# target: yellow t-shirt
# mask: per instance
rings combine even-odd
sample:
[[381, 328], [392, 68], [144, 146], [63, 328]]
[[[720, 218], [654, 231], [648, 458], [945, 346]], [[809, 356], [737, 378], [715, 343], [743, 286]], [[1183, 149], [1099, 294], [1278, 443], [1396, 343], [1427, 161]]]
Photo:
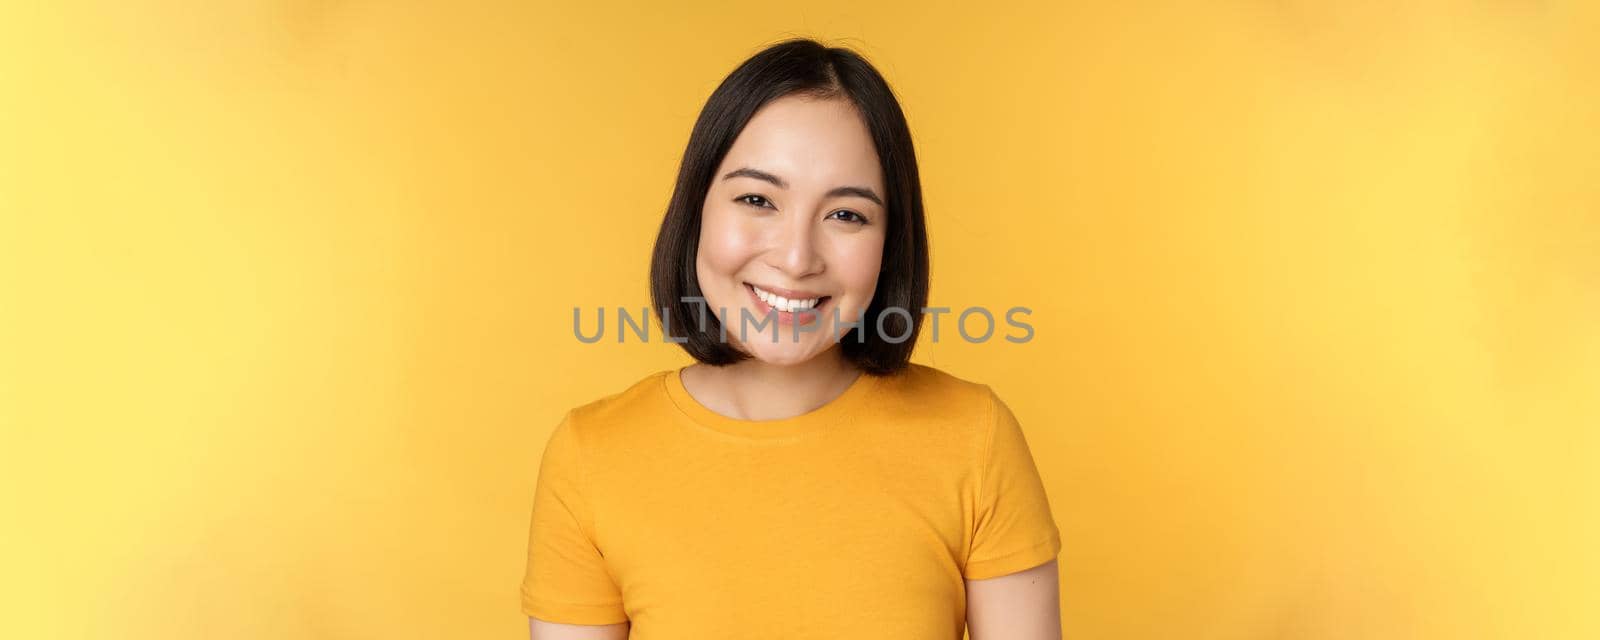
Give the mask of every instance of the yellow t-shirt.
[[547, 441], [538, 475], [521, 596], [523, 613], [540, 620], [572, 624], [607, 624], [631, 621], [632, 640], [784, 638], [961, 639], [965, 620], [964, 579], [992, 578], [1047, 563], [1062, 546], [1034, 461], [1013, 413], [989, 388], [916, 363], [891, 377], [860, 376], [845, 392], [817, 410], [784, 420], [750, 421], [721, 416], [690, 397], [676, 370], [656, 372], [619, 393], [571, 410]]

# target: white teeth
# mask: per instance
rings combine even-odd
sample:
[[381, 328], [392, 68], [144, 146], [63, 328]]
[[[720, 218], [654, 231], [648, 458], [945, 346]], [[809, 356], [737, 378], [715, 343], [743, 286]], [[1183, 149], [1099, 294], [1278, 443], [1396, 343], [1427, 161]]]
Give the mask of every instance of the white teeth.
[[792, 312], [814, 308], [821, 298], [815, 298], [791, 300], [766, 291], [752, 285], [759, 298], [775, 309], [787, 312]]

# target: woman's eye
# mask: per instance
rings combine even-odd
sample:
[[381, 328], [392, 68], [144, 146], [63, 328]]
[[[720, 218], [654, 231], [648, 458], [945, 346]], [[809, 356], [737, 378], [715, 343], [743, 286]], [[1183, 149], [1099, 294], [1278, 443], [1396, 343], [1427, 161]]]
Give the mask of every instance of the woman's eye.
[[840, 219], [845, 221], [863, 225], [869, 221], [859, 213], [847, 210], [839, 210], [830, 215], [844, 214], [846, 216]]
[[770, 204], [764, 197], [757, 195], [752, 194], [741, 196], [735, 200], [740, 202], [761, 208], [765, 208], [770, 206]]

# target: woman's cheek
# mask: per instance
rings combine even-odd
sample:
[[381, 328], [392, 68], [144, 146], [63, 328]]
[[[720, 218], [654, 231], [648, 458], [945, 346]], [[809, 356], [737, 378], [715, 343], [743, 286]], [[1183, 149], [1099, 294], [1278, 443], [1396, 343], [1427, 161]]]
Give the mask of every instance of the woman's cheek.
[[838, 267], [837, 276], [843, 281], [855, 300], [851, 311], [864, 312], [874, 296], [877, 282], [881, 270], [882, 248], [882, 237], [874, 239], [866, 239], [857, 246], [846, 248], [836, 263]]
[[718, 273], [730, 276], [739, 271], [749, 259], [756, 243], [751, 234], [737, 224], [727, 219], [726, 214], [719, 212], [709, 212], [704, 219], [700, 244], [700, 251], [711, 269]]
[[727, 216], [727, 212], [707, 209], [704, 213], [699, 245], [697, 251], [697, 274], [702, 294], [711, 313], [715, 314], [726, 313], [735, 318], [738, 310], [745, 302], [739, 275], [751, 259], [756, 243], [752, 241], [750, 234]]

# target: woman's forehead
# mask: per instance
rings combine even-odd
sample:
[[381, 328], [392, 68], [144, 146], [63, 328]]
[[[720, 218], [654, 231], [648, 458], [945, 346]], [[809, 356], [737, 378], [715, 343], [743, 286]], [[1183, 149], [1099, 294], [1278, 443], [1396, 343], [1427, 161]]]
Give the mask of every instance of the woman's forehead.
[[882, 169], [869, 131], [858, 110], [847, 100], [788, 96], [771, 101], [755, 114], [734, 142], [718, 171], [718, 178], [740, 168], [751, 168], [779, 177], [792, 189], [829, 189], [841, 183], [865, 183], [882, 190]]

